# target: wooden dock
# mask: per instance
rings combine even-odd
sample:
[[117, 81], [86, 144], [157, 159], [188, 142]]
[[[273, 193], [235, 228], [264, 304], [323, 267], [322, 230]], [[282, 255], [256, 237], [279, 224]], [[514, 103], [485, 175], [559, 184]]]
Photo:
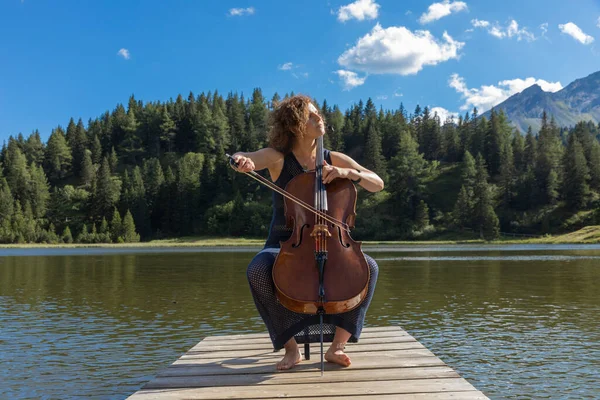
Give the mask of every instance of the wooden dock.
[[[274, 354], [268, 334], [250, 334], [207, 337], [190, 350], [129, 398], [134, 400], [151, 399], [255, 399], [300, 398], [304, 400], [350, 398], [354, 400], [397, 399], [486, 399], [488, 398], [401, 328], [392, 326], [367, 328], [363, 330], [359, 344], [347, 344], [345, 350], [352, 360], [352, 365], [346, 369], [326, 362], [324, 377], [320, 373], [320, 343], [312, 344], [310, 361], [304, 360], [289, 371], [276, 371], [275, 363], [284, 356], [283, 350]], [[329, 348], [326, 342], [324, 349]]]

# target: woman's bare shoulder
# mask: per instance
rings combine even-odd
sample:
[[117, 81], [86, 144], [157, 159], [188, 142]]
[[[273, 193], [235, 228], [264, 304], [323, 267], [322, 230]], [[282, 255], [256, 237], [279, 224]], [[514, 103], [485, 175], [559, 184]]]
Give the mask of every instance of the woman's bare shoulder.
[[265, 160], [266, 167], [269, 171], [269, 173], [273, 182], [277, 180], [283, 168], [285, 157], [283, 153], [271, 147], [267, 147], [260, 150]]

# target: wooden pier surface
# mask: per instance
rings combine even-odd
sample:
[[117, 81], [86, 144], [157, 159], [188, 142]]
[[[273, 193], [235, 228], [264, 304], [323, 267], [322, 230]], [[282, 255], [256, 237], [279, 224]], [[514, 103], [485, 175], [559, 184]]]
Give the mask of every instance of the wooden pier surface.
[[[320, 375], [320, 343], [312, 344], [310, 361], [304, 360], [289, 371], [276, 371], [275, 363], [283, 357], [284, 351], [274, 353], [267, 334], [250, 334], [207, 337], [190, 350], [129, 398], [134, 400], [151, 399], [254, 399], [299, 398], [305, 400], [350, 398], [354, 400], [371, 399], [435, 399], [488, 399], [485, 395], [474, 387], [401, 328], [392, 326], [367, 328], [363, 330], [359, 343], [347, 345], [345, 351], [351, 358], [352, 366], [345, 368], [325, 362], [325, 376]], [[325, 342], [325, 351], [329, 344]]]

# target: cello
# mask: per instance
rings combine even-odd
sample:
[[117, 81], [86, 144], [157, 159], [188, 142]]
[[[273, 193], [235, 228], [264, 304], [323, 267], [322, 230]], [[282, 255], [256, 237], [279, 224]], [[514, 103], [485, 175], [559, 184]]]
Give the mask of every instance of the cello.
[[[282, 189], [254, 171], [245, 173], [284, 197], [284, 209], [287, 227], [293, 229], [290, 238], [280, 243], [280, 250], [275, 260], [272, 274], [278, 300], [285, 308], [298, 313], [319, 315], [321, 352], [321, 376], [324, 370], [323, 351], [323, 315], [328, 314], [336, 314], [350, 311], [359, 306], [366, 297], [370, 276], [370, 270], [361, 248], [361, 242], [355, 242], [350, 235], [350, 230], [354, 228], [356, 214], [355, 210], [357, 194], [354, 184], [349, 179], [336, 179], [327, 184], [323, 184], [322, 177], [324, 161], [323, 136], [317, 138], [317, 154], [315, 170], [305, 172], [296, 176]], [[309, 344], [305, 343], [305, 353], [309, 359]], [[236, 163], [232, 156], [225, 154], [235, 167]]]

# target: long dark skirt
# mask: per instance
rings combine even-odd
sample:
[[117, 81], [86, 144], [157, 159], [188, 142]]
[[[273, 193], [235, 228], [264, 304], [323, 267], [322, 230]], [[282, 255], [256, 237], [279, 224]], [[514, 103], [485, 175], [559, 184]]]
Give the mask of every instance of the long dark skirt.
[[[320, 335], [319, 316], [296, 313], [285, 308], [278, 300], [275, 293], [275, 289], [272, 277], [272, 270], [279, 248], [267, 248], [258, 253], [252, 260], [247, 269], [247, 275], [254, 301], [259, 312], [266, 325], [275, 350], [280, 350], [293, 335], [298, 343], [312, 343], [320, 341]], [[345, 313], [328, 315], [324, 315], [324, 342], [332, 342], [337, 325], [352, 334], [348, 342], [357, 342], [362, 330], [365, 316], [373, 295], [378, 275], [378, 266], [373, 258], [364, 254], [370, 268], [370, 280], [366, 297], [359, 307]]]

